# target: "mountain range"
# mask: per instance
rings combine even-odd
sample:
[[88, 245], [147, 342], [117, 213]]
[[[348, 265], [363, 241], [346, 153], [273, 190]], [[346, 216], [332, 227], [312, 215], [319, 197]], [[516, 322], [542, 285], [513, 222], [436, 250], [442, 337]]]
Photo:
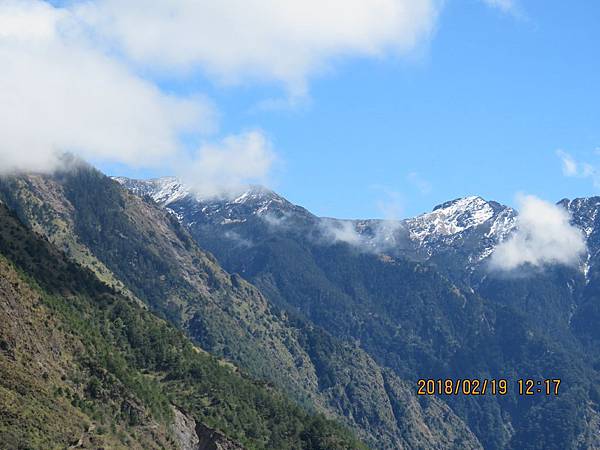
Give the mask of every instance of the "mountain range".
[[[82, 165], [50, 175], [31, 174], [0, 178], [3, 226], [1, 243], [3, 279], [0, 338], [3, 374], [0, 416], [0, 441], [10, 448], [112, 447], [165, 448], [357, 448], [404, 449], [565, 449], [600, 448], [600, 359], [599, 302], [600, 198], [559, 201], [587, 243], [578, 265], [549, 264], [509, 274], [493, 273], [488, 265], [493, 252], [519, 229], [519, 214], [514, 209], [479, 197], [467, 197], [443, 203], [428, 213], [406, 220], [346, 220], [318, 217], [266, 188], [256, 185], [230, 199], [203, 199], [175, 178], [140, 180], [107, 177], [89, 166]], [[509, 379], [512, 386], [506, 396], [417, 395], [417, 379]], [[514, 382], [523, 379], [561, 379], [560, 395], [519, 396]]]
[[[192, 190], [173, 177], [145, 180], [134, 180], [121, 177], [113, 178], [131, 191], [141, 196], [147, 196], [170, 211], [188, 227], [199, 227], [204, 225], [221, 226], [234, 229], [236, 224], [246, 224], [257, 218], [269, 225], [280, 225], [316, 239], [320, 238], [325, 242], [345, 242], [378, 252], [384, 252], [422, 261], [434, 260], [451, 251], [464, 252], [470, 265], [476, 265], [490, 255], [495, 245], [505, 239], [516, 226], [517, 212], [512, 208], [474, 196], [453, 200], [437, 206], [429, 213], [403, 220], [344, 220], [316, 217], [304, 208], [292, 204], [271, 190], [260, 186], [253, 187], [231, 200], [198, 199]], [[228, 236], [235, 241], [235, 233]]]
[[[138, 195], [148, 197], [169, 211], [191, 234], [200, 245], [211, 252], [227, 271], [239, 274], [260, 289], [271, 302], [292, 316], [319, 326], [334, 338], [353, 343], [403, 379], [432, 378], [545, 378], [562, 376], [570, 380], [560, 398], [523, 399], [518, 396], [489, 398], [452, 397], [443, 399], [474, 433], [484, 448], [596, 448], [597, 430], [587, 424], [596, 423], [597, 339], [598, 308], [597, 287], [600, 224], [596, 221], [600, 198], [563, 200], [558, 204], [565, 208], [587, 242], [586, 252], [576, 266], [523, 267], [518, 274], [495, 273], [489, 269], [490, 257], [499, 244], [506, 241], [518, 227], [518, 212], [507, 206], [475, 196], [448, 201], [419, 216], [403, 220], [342, 220], [318, 217], [265, 188], [253, 187], [231, 200], [204, 200], [173, 177], [142, 181], [119, 178], [119, 183]], [[559, 424], [546, 420], [546, 411], [551, 409]]]

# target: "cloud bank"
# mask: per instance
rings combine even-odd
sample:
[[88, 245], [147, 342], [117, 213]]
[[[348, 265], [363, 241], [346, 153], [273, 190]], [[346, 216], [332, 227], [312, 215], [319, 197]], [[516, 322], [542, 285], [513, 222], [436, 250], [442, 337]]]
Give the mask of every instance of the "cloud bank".
[[318, 241], [323, 244], [328, 245], [339, 243], [345, 243], [350, 245], [363, 252], [372, 253], [383, 253], [397, 249], [403, 239], [400, 233], [403, 228], [401, 220], [379, 220], [361, 221], [321, 218], [319, 221], [319, 229], [320, 235]]
[[200, 68], [223, 82], [239, 82], [248, 78], [281, 81], [294, 93], [302, 95], [306, 89], [307, 78], [316, 71], [321, 70], [336, 58], [347, 56], [379, 57], [390, 54], [403, 54], [412, 50], [431, 35], [441, 6], [440, 0], [314, 0], [292, 1], [270, 0], [152, 0], [97, 0], [78, 10], [93, 29], [122, 50], [126, 55], [137, 63], [184, 71]]
[[561, 207], [544, 201], [534, 196], [519, 196], [519, 214], [517, 220], [517, 229], [508, 239], [497, 246], [490, 260], [490, 267], [497, 270], [510, 271], [525, 265], [540, 267], [551, 264], [558, 264], [572, 266], [576, 265], [586, 250], [586, 243], [582, 232], [570, 223], [570, 217], [567, 211]]
[[[207, 139], [217, 128], [215, 107], [199, 95], [172, 95], [157, 80], [192, 80], [196, 77], [206, 77], [225, 82], [253, 82], [257, 80], [283, 83], [291, 94], [301, 96], [306, 93], [309, 78], [342, 57], [380, 57], [406, 54], [427, 40], [434, 29], [441, 3], [437, 0], [336, 0], [291, 2], [272, 0], [127, 0], [95, 0], [52, 3], [39, 0], [0, 0], [0, 173], [19, 171], [49, 172], [59, 167], [65, 153], [99, 162], [119, 163], [140, 168], [162, 168], [190, 180], [203, 195], [215, 195], [235, 191], [240, 184], [264, 180], [274, 160], [274, 151], [263, 133], [253, 132]], [[199, 149], [190, 148], [190, 142], [206, 141]]]
[[58, 9], [38, 0], [0, 1], [0, 136], [0, 171], [25, 170], [46, 171], [55, 169], [63, 153], [70, 152], [86, 158], [93, 158], [133, 165], [148, 165], [157, 164], [166, 158], [176, 156], [181, 146], [179, 136], [183, 133], [203, 132], [212, 122], [212, 109], [205, 102], [191, 98], [181, 98], [165, 94], [152, 83], [136, 75], [125, 65], [99, 51], [78, 31], [76, 18], [69, 11]]

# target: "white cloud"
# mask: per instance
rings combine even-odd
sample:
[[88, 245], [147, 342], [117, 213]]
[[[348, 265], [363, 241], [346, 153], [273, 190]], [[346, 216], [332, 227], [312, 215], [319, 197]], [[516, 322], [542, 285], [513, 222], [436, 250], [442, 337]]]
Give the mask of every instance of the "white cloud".
[[254, 246], [254, 243], [250, 240], [243, 237], [238, 233], [234, 231], [229, 230], [222, 234], [227, 239], [231, 241], [238, 247], [250, 248], [250, 247]]
[[322, 244], [327, 245], [343, 242], [354, 247], [359, 251], [367, 253], [373, 253], [377, 254], [392, 251], [401, 244], [402, 238], [399, 233], [403, 228], [402, 221], [389, 219], [368, 221], [364, 222], [359, 221], [323, 218], [319, 218], [319, 225], [320, 236], [317, 240]]
[[225, 137], [219, 144], [207, 144], [201, 147], [192, 159], [184, 159], [182, 164], [177, 165], [178, 171], [185, 184], [190, 186], [201, 197], [230, 197], [241, 193], [249, 183], [264, 184], [276, 157], [269, 141], [261, 131], [251, 131], [242, 134]]
[[212, 122], [212, 109], [203, 101], [190, 98], [179, 98], [165, 94], [152, 83], [133, 74], [126, 66], [102, 53], [79, 33], [76, 18], [67, 10], [55, 8], [44, 2], [32, 0], [9, 1], [3, 0], [0, 4], [0, 161], [1, 171], [24, 170], [48, 171], [59, 165], [59, 156], [68, 151], [83, 157], [112, 161], [141, 166], [160, 163], [164, 158], [175, 157], [180, 149], [180, 135], [185, 132], [201, 132]]
[[[398, 233], [402, 228], [402, 224], [401, 220], [403, 208], [403, 201], [400, 193], [382, 186], [378, 186], [385, 196], [376, 202], [377, 209], [381, 212], [382, 219], [371, 223], [369, 236], [365, 243], [375, 252], [385, 252], [397, 246], [398, 242]], [[427, 182], [419, 177], [411, 181], [418, 181], [422, 184]]]
[[367, 245], [371, 247], [374, 252], [385, 252], [393, 249], [397, 247], [400, 241], [398, 233], [403, 229], [402, 221], [395, 219], [383, 219], [375, 223], [372, 227], [372, 234], [367, 241]]
[[515, 4], [514, 0], [483, 0], [487, 5], [501, 10], [504, 12], [514, 12], [516, 8], [516, 4]]
[[407, 181], [409, 181], [412, 185], [416, 187], [419, 192], [424, 195], [430, 193], [432, 189], [431, 183], [422, 177], [419, 173], [415, 172], [410, 172], [407, 176]]
[[19, 170], [51, 171], [60, 164], [60, 155], [69, 152], [86, 159], [115, 162], [141, 167], [177, 168], [194, 180], [199, 192], [214, 195], [235, 191], [245, 183], [265, 180], [274, 158], [272, 148], [262, 134], [254, 132], [226, 138], [219, 143], [204, 145], [192, 160], [187, 156], [186, 139], [190, 134], [197, 136], [215, 129], [215, 111], [207, 101], [195, 96], [178, 97], [165, 92], [152, 77], [160, 73], [162, 79], [172, 77], [174, 72], [195, 76], [201, 73], [226, 82], [238, 82], [258, 79], [285, 83], [292, 99], [303, 98], [309, 77], [342, 57], [381, 57], [407, 54], [426, 42], [433, 32], [443, 0], [315, 0], [293, 1], [267, 0], [94, 0], [61, 2], [62, 7], [40, 0], [0, 0], [0, 172]]
[[586, 178], [592, 180], [594, 187], [600, 188], [600, 173], [594, 165], [586, 162], [577, 162], [572, 155], [562, 150], [557, 150], [556, 154], [561, 160], [563, 174], [568, 177]]
[[322, 218], [319, 222], [319, 226], [322, 233], [322, 237], [326, 243], [334, 243], [343, 242], [358, 247], [362, 247], [365, 243], [363, 238], [356, 229], [355, 221], [345, 220]]
[[383, 192], [384, 196], [377, 201], [376, 205], [384, 219], [364, 220], [348, 220], [325, 218], [319, 218], [319, 227], [320, 235], [318, 241], [326, 245], [342, 242], [351, 245], [361, 252], [376, 253], [382, 253], [390, 251], [398, 247], [403, 239], [400, 235], [404, 225], [400, 219], [402, 210], [401, 194], [381, 185], [373, 185], [372, 188]]
[[138, 63], [185, 71], [201, 69], [226, 82], [237, 82], [248, 78], [282, 81], [294, 94], [303, 95], [308, 76], [326, 67], [333, 59], [346, 56], [378, 57], [389, 54], [403, 54], [412, 50], [428, 38], [432, 33], [442, 2], [438, 0], [314, 0], [292, 1], [270, 0], [134, 0], [96, 0], [77, 10], [91, 26]]
[[578, 173], [578, 166], [576, 162], [572, 156], [568, 153], [560, 149], [556, 151], [557, 156], [561, 159], [563, 172], [564, 176], [576, 176]]
[[387, 198], [376, 203], [384, 218], [375, 220], [359, 221], [321, 218], [319, 224], [321, 235], [321, 241], [327, 244], [341, 242], [349, 244], [364, 252], [375, 253], [380, 253], [392, 250], [398, 246], [401, 240], [400, 233], [403, 227], [400, 217], [402, 209], [401, 195], [379, 185], [378, 189], [383, 189]]
[[430, 37], [442, 2], [438, 0], [337, 0], [290, 2], [271, 0], [158, 0], [150, 2], [139, 0], [96, 0], [63, 2], [61, 7], [41, 0], [0, 0], [0, 171], [50, 171], [61, 165], [61, 155], [69, 152], [86, 159], [115, 162], [141, 167], [162, 167], [184, 173], [203, 195], [219, 195], [237, 190], [244, 183], [265, 180], [274, 158], [273, 149], [261, 133], [253, 132], [228, 137], [216, 144], [205, 144], [192, 159], [185, 144], [189, 135], [200, 135], [214, 129], [216, 115], [210, 103], [198, 97], [178, 97], [165, 92], [152, 77], [160, 73], [162, 79], [172, 77], [174, 72], [195, 76], [202, 73], [227, 82], [261, 79], [285, 83], [294, 99], [305, 93], [308, 77], [340, 57], [351, 56], [378, 57], [408, 53]]
[[510, 271], [525, 265], [540, 267], [551, 264], [576, 265], [586, 250], [585, 240], [581, 231], [570, 223], [570, 216], [564, 208], [544, 201], [534, 196], [520, 196], [518, 200], [520, 205], [516, 231], [504, 242], [498, 245], [491, 256], [490, 265], [493, 269]]

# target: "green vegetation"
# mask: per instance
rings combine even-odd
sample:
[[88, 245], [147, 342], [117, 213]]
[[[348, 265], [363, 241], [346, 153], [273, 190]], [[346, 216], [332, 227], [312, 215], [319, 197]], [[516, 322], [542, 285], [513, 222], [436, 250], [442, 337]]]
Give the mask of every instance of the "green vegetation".
[[[79, 434], [92, 435], [95, 442], [112, 447], [176, 447], [170, 427], [173, 417], [171, 405], [175, 404], [199, 422], [220, 430], [227, 436], [249, 448], [359, 449], [364, 447], [340, 426], [320, 416], [309, 415], [266, 384], [254, 381], [213, 357], [195, 348], [182, 333], [97, 280], [92, 273], [67, 260], [46, 241], [27, 230], [3, 205], [0, 210], [0, 253], [18, 269], [18, 274], [5, 262], [1, 263], [2, 279], [15, 290], [0, 289], [2, 322], [6, 325], [0, 329], [0, 358], [4, 376], [0, 382], [0, 399], [5, 403], [18, 402], [20, 406], [0, 409], [0, 448], [58, 448], [73, 444]], [[16, 318], [25, 330], [9, 328]], [[26, 362], [35, 357], [35, 370]]]
[[[257, 289], [239, 276], [226, 274], [211, 255], [202, 251], [189, 234], [172, 216], [152, 203], [127, 192], [119, 184], [90, 168], [82, 168], [53, 176], [31, 176], [0, 179], [0, 196], [31, 229], [37, 230], [62, 249], [66, 246], [71, 259], [92, 270], [119, 292], [131, 293], [135, 299], [148, 305], [152, 312], [174, 324], [206, 351], [232, 362], [255, 379], [264, 380], [290, 397], [306, 411], [321, 413], [346, 425], [371, 446], [379, 448], [480, 448], [479, 443], [463, 422], [445, 405], [436, 399], [423, 406], [417, 399], [412, 382], [400, 381], [398, 376], [378, 364], [357, 345], [334, 336], [304, 318], [289, 313], [270, 304]], [[181, 398], [181, 405], [189, 409], [188, 401], [203, 406], [208, 400], [187, 391]], [[230, 411], [231, 420], [245, 421], [241, 410], [221, 403], [222, 411]], [[177, 380], [163, 380], [175, 389], [183, 389]], [[109, 272], [98, 270], [97, 263]], [[264, 426], [272, 427], [267, 419]]]
[[[408, 261], [403, 258], [371, 254], [342, 243], [328, 245], [312, 237], [319, 231], [310, 224], [294, 228], [272, 228], [259, 218], [249, 217], [247, 221], [224, 226], [203, 222], [192, 214], [183, 221], [198, 223], [190, 228], [193, 236], [215, 255], [228, 271], [241, 273], [283, 311], [323, 329], [339, 341], [358, 342], [379, 365], [390, 368], [402, 379], [433, 378], [535, 378], [559, 378], [563, 380], [560, 396], [524, 398], [512, 391], [508, 397], [441, 397], [466, 423], [486, 449], [529, 448], [538, 449], [593, 448], [598, 444], [593, 431], [600, 412], [596, 387], [599, 383], [600, 353], [598, 349], [598, 294], [591, 285], [586, 287], [580, 273], [570, 269], [551, 269], [528, 277], [494, 278], [485, 273], [467, 274], [451, 260], [441, 262], [444, 272], [434, 265]], [[228, 232], [254, 242], [251, 247], [239, 247], [226, 238]], [[316, 343], [316, 355], [331, 355], [333, 351], [321, 341]], [[325, 370], [320, 370], [322, 384], [329, 385], [337, 378]]]
[[[134, 196], [95, 170], [84, 168], [50, 177], [32, 176], [0, 180], [0, 196], [24, 222], [111, 286], [99, 285], [95, 277], [53, 254], [52, 246], [31, 252], [26, 241], [6, 227], [4, 254], [45, 292], [38, 317], [23, 311], [28, 330], [63, 330], [54, 339], [60, 344], [62, 365], [46, 372], [61, 411], [64, 433], [76, 438], [93, 423], [95, 436], [111, 448], [127, 439], [130, 445], [151, 448], [150, 441], [170, 446], [173, 403], [200, 421], [253, 448], [298, 446], [334, 448], [342, 430], [307, 411], [319, 411], [351, 427], [366, 443], [377, 448], [424, 448], [549, 449], [600, 448], [600, 398], [599, 305], [600, 265], [592, 263], [587, 281], [574, 270], [558, 268], [524, 277], [500, 278], [464, 271], [464, 260], [454, 254], [443, 255], [429, 264], [412, 262], [399, 257], [358, 252], [352, 246], [323, 244], [308, 215], [288, 227], [273, 228], [253, 214], [243, 223], [211, 223], [190, 205], [189, 230], [151, 202]], [[560, 396], [519, 397], [514, 390], [508, 396], [416, 398], [414, 381], [418, 378], [562, 378]], [[14, 407], [19, 396], [11, 386], [3, 394], [8, 421], [30, 423], [27, 433], [64, 442], [66, 438], [38, 430], [55, 417], [35, 364], [21, 359], [23, 377], [39, 395], [26, 394], [33, 415]], [[14, 331], [2, 333], [0, 352], [24, 355], [14, 350]], [[233, 362], [241, 371], [192, 347], [182, 333], [213, 355]], [[254, 244], [241, 247], [227, 237], [233, 234]], [[279, 391], [291, 396], [303, 409], [290, 404]], [[9, 374], [17, 373], [8, 357], [4, 359]], [[176, 325], [179, 331], [167, 325], [152, 312]], [[52, 273], [39, 261], [52, 260]], [[246, 278], [226, 273], [219, 265]], [[213, 251], [218, 261], [199, 247]], [[152, 313], [137, 305], [147, 304]]]

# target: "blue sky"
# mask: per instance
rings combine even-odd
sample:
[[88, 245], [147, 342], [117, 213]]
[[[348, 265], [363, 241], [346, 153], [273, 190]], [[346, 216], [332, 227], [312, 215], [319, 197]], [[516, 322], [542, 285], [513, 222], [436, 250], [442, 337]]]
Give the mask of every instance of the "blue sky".
[[[214, 131], [185, 142], [190, 152], [197, 143], [242, 133], [246, 130], [261, 130], [274, 156], [266, 178], [269, 185], [284, 196], [320, 215], [349, 218], [393, 215], [412, 216], [448, 199], [475, 194], [512, 205], [518, 193], [532, 194], [551, 201], [597, 193], [600, 180], [596, 167], [600, 167], [600, 126], [598, 76], [600, 72], [600, 3], [591, 1], [525, 0], [446, 0], [439, 8], [439, 16], [432, 19], [433, 31], [422, 38], [409, 50], [374, 57], [360, 46], [328, 54], [319, 60], [327, 70], [302, 69], [299, 76], [278, 72], [277, 60], [256, 77], [240, 76], [241, 68], [228, 71], [232, 63], [200, 51], [200, 71], [178, 66], [176, 51], [160, 67], [146, 62], [165, 50], [126, 36], [114, 59], [134, 74], [134, 82], [156, 86], [163, 93], [189, 99], [200, 95], [213, 111]], [[100, 147], [106, 142], [60, 135], [66, 145], [92, 148], [81, 153], [108, 174], [145, 177], [173, 174], [173, 164], [136, 164], [135, 158], [116, 158]], [[74, 104], [74, 117], [97, 116], [84, 109], [82, 116], [76, 99], [69, 99]], [[118, 144], [120, 129], [112, 124], [103, 124]], [[148, 142], [160, 140], [170, 133], [169, 128], [148, 136]], [[135, 120], [136, 109], [132, 107], [121, 120]], [[110, 0], [94, 0], [100, 4], [124, 5]], [[507, 8], [491, 7], [484, 3], [504, 4]], [[72, 3], [53, 2], [56, 9]], [[412, 3], [430, 4], [433, 0], [418, 0]], [[265, 107], [265, 101], [274, 101], [275, 107]], [[243, 59], [243, 50], [233, 55]], [[162, 117], [157, 109], [156, 122]]]
[[[488, 7], [476, 1], [447, 1], [430, 44], [409, 58], [359, 59], [342, 61], [327, 72], [311, 79], [308, 98], [294, 108], [266, 110], [255, 107], [265, 98], [282, 98], [286, 95], [278, 85], [221, 86], [202, 80], [195, 81], [219, 106], [224, 131], [258, 126], [271, 137], [280, 159], [272, 179], [274, 188], [285, 196], [321, 215], [340, 217], [371, 217], [385, 215], [380, 203], [398, 203], [402, 215], [414, 215], [448, 199], [474, 194], [513, 205], [516, 192], [526, 192], [556, 201], [564, 197], [593, 195], [596, 191], [590, 178], [564, 178], [556, 149], [562, 149], [592, 164], [600, 160], [594, 152], [600, 145], [600, 91], [598, 87], [600, 70], [600, 2], [522, 1], [517, 15]], [[149, 175], [120, 169], [118, 174]], [[197, 90], [198, 86], [179, 86], [175, 88]]]

